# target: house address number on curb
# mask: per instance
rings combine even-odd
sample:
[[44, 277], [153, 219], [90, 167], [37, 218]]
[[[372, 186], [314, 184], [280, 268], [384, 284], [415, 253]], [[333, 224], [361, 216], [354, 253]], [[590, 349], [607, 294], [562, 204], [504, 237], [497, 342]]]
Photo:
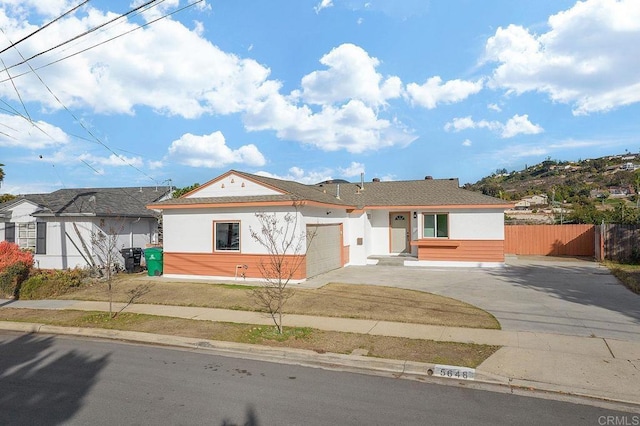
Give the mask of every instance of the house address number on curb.
[[439, 377], [456, 379], [467, 380], [474, 380], [475, 376], [475, 369], [464, 367], [453, 366], [447, 365], [435, 365], [434, 370], [434, 376]]

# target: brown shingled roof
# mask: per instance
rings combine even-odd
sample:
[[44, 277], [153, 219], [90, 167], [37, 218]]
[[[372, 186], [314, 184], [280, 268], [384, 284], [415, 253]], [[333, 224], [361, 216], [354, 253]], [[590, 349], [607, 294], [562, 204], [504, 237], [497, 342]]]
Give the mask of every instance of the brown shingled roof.
[[[228, 173], [234, 173], [256, 182], [261, 183], [281, 191], [282, 195], [241, 196], [227, 197], [182, 198], [167, 200], [155, 204], [165, 205], [228, 204], [264, 202], [277, 202], [298, 200], [337, 205], [347, 208], [366, 208], [400, 206], [485, 206], [504, 207], [508, 204], [502, 200], [460, 188], [457, 179], [432, 179], [405, 181], [370, 182], [365, 184], [362, 190], [361, 184], [347, 183], [326, 183], [314, 185], [307, 185], [296, 182], [267, 177], [232, 170]], [[154, 208], [153, 204], [148, 207]]]

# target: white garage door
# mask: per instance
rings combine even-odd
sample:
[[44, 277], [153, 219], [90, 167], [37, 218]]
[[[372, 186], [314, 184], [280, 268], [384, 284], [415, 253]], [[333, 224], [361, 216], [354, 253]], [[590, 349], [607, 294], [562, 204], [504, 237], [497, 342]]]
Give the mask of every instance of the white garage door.
[[341, 258], [342, 242], [341, 229], [340, 225], [308, 225], [307, 228], [308, 235], [314, 235], [314, 236], [307, 248], [306, 259], [306, 263], [307, 277], [312, 277], [322, 273], [342, 267]]

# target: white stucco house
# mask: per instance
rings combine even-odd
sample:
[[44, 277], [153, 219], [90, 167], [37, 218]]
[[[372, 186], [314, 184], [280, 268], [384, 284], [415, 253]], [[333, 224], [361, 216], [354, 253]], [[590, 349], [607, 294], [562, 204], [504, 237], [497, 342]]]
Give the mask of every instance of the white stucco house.
[[62, 269], [89, 266], [92, 260], [99, 265], [98, 253], [91, 243], [91, 236], [101, 232], [117, 236], [117, 249], [133, 247], [143, 248], [158, 241], [158, 213], [146, 208], [146, 204], [169, 197], [170, 193], [167, 187], [136, 187], [134, 188], [97, 188], [63, 189], [47, 194], [35, 194], [21, 195], [10, 201], [0, 204], [0, 241], [14, 242], [22, 248], [33, 250], [35, 266], [44, 269]]
[[236, 277], [239, 267], [247, 279], [260, 279], [258, 264], [266, 259], [267, 251], [251, 237], [250, 230], [259, 230], [258, 212], [275, 213], [281, 218], [287, 213], [295, 215], [302, 233], [315, 236], [300, 255], [305, 258], [294, 279], [301, 280], [348, 265], [365, 265], [372, 262], [370, 256], [405, 255], [405, 265], [428, 266], [499, 266], [504, 264], [504, 211], [513, 206], [498, 199], [460, 188], [457, 179], [430, 179], [411, 181], [353, 183], [332, 181], [314, 185], [308, 185], [231, 170], [179, 198], [150, 203], [148, 207], [162, 212], [164, 236], [164, 275], [172, 277], [186, 277], [221, 278]]

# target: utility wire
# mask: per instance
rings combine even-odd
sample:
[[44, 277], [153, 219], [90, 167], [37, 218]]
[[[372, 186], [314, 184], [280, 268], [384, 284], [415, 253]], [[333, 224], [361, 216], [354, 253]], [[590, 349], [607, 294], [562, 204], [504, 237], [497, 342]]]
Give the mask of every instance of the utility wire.
[[91, 0], [85, 0], [83, 2], [56, 18], [52, 21], [39, 28], [21, 39], [11, 44], [7, 47], [1, 50], [0, 49], [0, 54], [1, 54], [13, 47], [14, 47], [24, 41], [33, 36], [39, 32], [45, 29], [52, 24], [63, 18], [65, 16], [73, 12], [81, 7]]
[[19, 62], [4, 69], [3, 71], [14, 68], [20, 65], [22, 65], [35, 58], [69, 43], [93, 32], [111, 23], [129, 15], [149, 5], [158, 1], [159, 0], [151, 0], [131, 10], [108, 21], [88, 30], [50, 48], [40, 52], [26, 59], [23, 58], [23, 61]]
[[[8, 76], [14, 90], [15, 91], [19, 101], [22, 106], [24, 110], [26, 115], [25, 119], [30, 122], [33, 123], [31, 116], [30, 116], [22, 98], [9, 71], [7, 70], [6, 72]], [[5, 65], [4, 60], [0, 57], [0, 63], [1, 61], [3, 68]], [[4, 35], [4, 31], [0, 28], [0, 29], [3, 33]]]
[[[201, 3], [206, 0], [197, 0], [194, 2], [186, 5], [182, 7], [139, 26], [113, 37], [69, 55], [63, 57], [59, 59], [35, 68], [30, 67], [31, 70], [16, 75], [12, 78], [17, 78], [23, 76], [50, 66], [100, 46], [119, 38], [146, 27], [154, 23], [192, 7], [197, 4]], [[8, 81], [8, 79], [2, 79], [0, 83]], [[24, 61], [23, 63], [28, 61]]]

